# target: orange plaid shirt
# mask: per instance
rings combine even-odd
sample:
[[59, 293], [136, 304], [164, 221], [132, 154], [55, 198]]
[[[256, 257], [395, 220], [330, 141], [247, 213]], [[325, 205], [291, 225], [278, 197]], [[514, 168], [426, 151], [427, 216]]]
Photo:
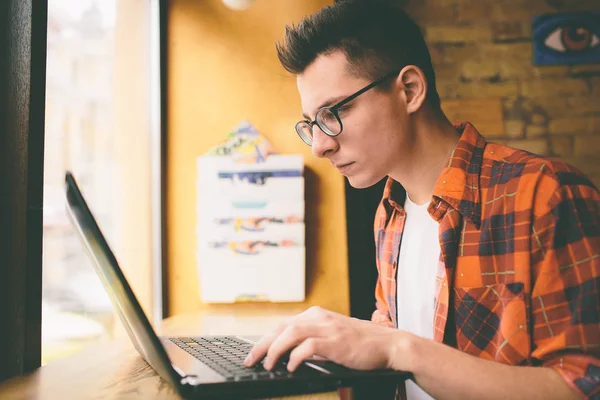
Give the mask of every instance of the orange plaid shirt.
[[[569, 385], [585, 397], [600, 396], [600, 197], [594, 185], [577, 170], [557, 160], [543, 158], [524, 151], [488, 142], [468, 122], [456, 127], [462, 132], [460, 140], [437, 181], [428, 211], [439, 224], [440, 260], [436, 281], [434, 339], [478, 357], [512, 365], [543, 366], [556, 369]], [[405, 219], [403, 207], [405, 192], [400, 184], [389, 178], [374, 223], [379, 276], [376, 287], [376, 308], [371, 321], [397, 328], [396, 312], [397, 263]]]

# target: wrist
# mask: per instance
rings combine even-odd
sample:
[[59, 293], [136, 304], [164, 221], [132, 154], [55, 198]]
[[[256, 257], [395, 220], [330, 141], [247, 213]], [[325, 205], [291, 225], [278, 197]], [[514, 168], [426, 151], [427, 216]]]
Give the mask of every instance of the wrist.
[[389, 368], [400, 371], [410, 372], [414, 374], [417, 368], [417, 362], [419, 358], [420, 348], [424, 339], [407, 331], [397, 330], [394, 334], [390, 351], [389, 362]]

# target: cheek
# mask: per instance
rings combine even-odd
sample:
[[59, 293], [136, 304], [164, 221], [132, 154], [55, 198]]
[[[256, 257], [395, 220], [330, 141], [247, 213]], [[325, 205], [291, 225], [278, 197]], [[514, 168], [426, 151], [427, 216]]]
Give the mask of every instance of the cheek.
[[390, 101], [375, 101], [359, 110], [354, 114], [348, 117], [344, 128], [346, 135], [341, 135], [339, 139], [342, 148], [346, 147], [351, 151], [360, 154], [360, 158], [369, 162], [369, 164], [375, 166], [381, 164], [386, 164], [389, 157], [389, 153], [397, 152], [402, 145], [402, 135], [399, 134], [404, 130], [404, 120], [398, 106]]
[[370, 139], [368, 144], [365, 146], [370, 147], [376, 146], [379, 152], [380, 157], [386, 158], [386, 153], [396, 151], [401, 144], [401, 135], [399, 134], [402, 130], [399, 118], [395, 117], [392, 113], [379, 113], [371, 118], [370, 127], [366, 131]]

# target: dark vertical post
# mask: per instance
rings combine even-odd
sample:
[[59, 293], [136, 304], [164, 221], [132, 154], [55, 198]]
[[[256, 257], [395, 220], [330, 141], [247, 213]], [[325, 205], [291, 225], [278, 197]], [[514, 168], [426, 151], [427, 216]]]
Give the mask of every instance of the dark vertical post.
[[159, 0], [160, 26], [160, 80], [161, 102], [161, 216], [161, 229], [162, 279], [163, 313], [162, 317], [165, 318], [169, 316], [168, 267], [168, 249], [167, 192], [167, 156], [168, 152], [167, 143], [167, 118], [168, 106], [167, 87], [168, 81], [167, 77], [168, 55], [168, 0]]
[[41, 360], [41, 330], [43, 183], [46, 55], [47, 0], [1, 0], [0, 5], [0, 381], [22, 374], [39, 367]]

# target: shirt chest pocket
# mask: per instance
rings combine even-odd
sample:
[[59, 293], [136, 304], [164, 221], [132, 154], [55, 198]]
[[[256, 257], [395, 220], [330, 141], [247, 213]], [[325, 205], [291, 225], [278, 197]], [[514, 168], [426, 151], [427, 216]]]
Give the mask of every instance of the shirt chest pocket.
[[454, 317], [456, 328], [456, 340], [458, 349], [478, 357], [497, 361], [505, 364], [514, 365], [527, 364], [530, 358], [531, 346], [525, 298], [522, 283], [517, 283], [489, 285], [480, 287], [454, 287]]

